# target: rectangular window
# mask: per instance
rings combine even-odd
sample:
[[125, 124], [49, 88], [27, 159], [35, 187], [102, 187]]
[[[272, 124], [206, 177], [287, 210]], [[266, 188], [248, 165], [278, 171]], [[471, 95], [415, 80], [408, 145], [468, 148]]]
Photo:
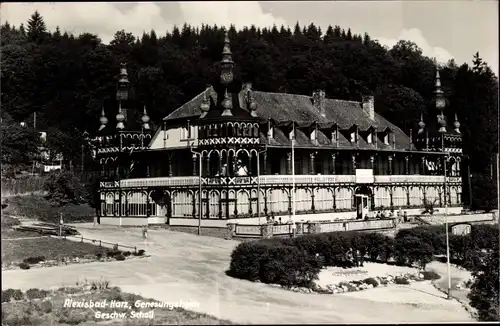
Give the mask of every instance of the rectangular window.
[[389, 134], [386, 133], [384, 136], [384, 143], [385, 145], [389, 145]]
[[367, 143], [370, 144], [372, 144], [373, 137], [371, 132], [369, 133], [368, 134], [367, 139]]
[[356, 136], [355, 132], [352, 132], [351, 135], [350, 139], [351, 143], [357, 142], [356, 141]]

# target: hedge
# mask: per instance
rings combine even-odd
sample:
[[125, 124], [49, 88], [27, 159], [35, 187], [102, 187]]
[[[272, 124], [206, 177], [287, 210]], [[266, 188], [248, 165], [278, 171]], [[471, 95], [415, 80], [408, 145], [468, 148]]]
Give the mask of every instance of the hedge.
[[[415, 228], [399, 230], [394, 239], [379, 233], [369, 232], [336, 232], [305, 235], [291, 239], [277, 238], [240, 243], [232, 252], [230, 267], [228, 271], [229, 275], [238, 278], [266, 283], [272, 283], [287, 286], [311, 286], [322, 267], [333, 266], [343, 266], [345, 254], [349, 248], [360, 251], [361, 255], [373, 261], [380, 261], [387, 262], [392, 259], [398, 264], [411, 266], [416, 263], [423, 269], [432, 260], [434, 255], [446, 254], [446, 230], [444, 226], [423, 226]], [[465, 267], [473, 262], [474, 254], [477, 250], [498, 246], [498, 228], [494, 225], [473, 225], [471, 234], [466, 236], [455, 236], [450, 233], [450, 254], [454, 261]]]

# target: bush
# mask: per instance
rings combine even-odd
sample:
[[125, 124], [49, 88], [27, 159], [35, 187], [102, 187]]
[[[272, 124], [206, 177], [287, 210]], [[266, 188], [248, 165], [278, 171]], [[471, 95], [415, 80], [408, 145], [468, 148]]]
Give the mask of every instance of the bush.
[[117, 255], [116, 254], [115, 259], [118, 261], [124, 261], [126, 259], [125, 256], [124, 256], [121, 254]]
[[46, 198], [53, 203], [57, 205], [62, 206], [69, 204], [81, 204], [85, 202], [86, 190], [84, 186], [77, 177], [76, 177], [70, 172], [64, 171], [51, 172], [44, 184], [44, 189], [47, 193]]
[[42, 290], [35, 288], [34, 288], [27, 290], [26, 293], [27, 298], [31, 300], [34, 299], [42, 299], [48, 296], [49, 292], [44, 290]]
[[379, 285], [378, 281], [374, 278], [370, 277], [371, 278], [367, 278], [363, 280], [363, 283], [368, 284], [370, 284], [374, 286], [372, 287], [377, 287]]
[[20, 268], [25, 270], [30, 269], [30, 265], [24, 262], [20, 263], [19, 266]]
[[270, 245], [269, 242], [257, 242], [242, 243], [236, 247], [231, 256], [231, 262], [228, 274], [233, 277], [266, 283], [279, 284], [285, 286], [311, 286], [320, 269], [319, 265], [315, 258], [305, 251], [293, 246], [279, 245]]
[[394, 283], [397, 284], [402, 285], [406, 285], [410, 284], [409, 280], [407, 278], [403, 277], [397, 277], [394, 279]]
[[138, 256], [143, 256], [145, 254], [145, 250], [141, 249], [138, 251]]
[[422, 272], [424, 280], [436, 280], [441, 278], [441, 276], [437, 273], [433, 271], [424, 271]]
[[112, 257], [116, 256], [115, 255], [115, 251], [107, 251], [106, 256], [111, 258]]
[[366, 234], [365, 239], [368, 249], [367, 247], [368, 254], [370, 258], [372, 261], [376, 261], [381, 258], [384, 257], [384, 254], [386, 250], [386, 237], [379, 233], [373, 233], [375, 232]]
[[2, 291], [2, 303], [6, 302], [10, 302], [12, 300], [19, 301], [17, 300], [22, 300], [24, 297], [22, 290], [9, 288], [9, 289]]
[[97, 257], [95, 258], [101, 259], [102, 257], [102, 253], [100, 252], [96, 252], [95, 256]]
[[127, 252], [123, 252], [123, 256], [127, 257], [131, 255], [131, 252], [129, 251], [125, 251]]
[[45, 257], [43, 256], [39, 256], [35, 257], [30, 257], [23, 260], [24, 263], [29, 264], [36, 264], [40, 262], [45, 261]]

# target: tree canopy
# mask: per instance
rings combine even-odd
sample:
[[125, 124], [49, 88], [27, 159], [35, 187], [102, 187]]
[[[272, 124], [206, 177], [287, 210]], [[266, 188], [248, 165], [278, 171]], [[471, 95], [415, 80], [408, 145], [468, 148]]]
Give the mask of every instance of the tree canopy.
[[[207, 84], [216, 84], [225, 30], [217, 26], [204, 25], [195, 28], [186, 24], [166, 33], [152, 31], [136, 37], [125, 30], [117, 31], [109, 45], [103, 44], [99, 37], [88, 33], [74, 35], [58, 30], [48, 32], [42, 16], [36, 11], [25, 25], [17, 27], [5, 23], [1, 28], [2, 37], [1, 50], [2, 108], [15, 122], [32, 119], [33, 113], [37, 112], [37, 126], [52, 130], [49, 132], [57, 136], [52, 145], [63, 152], [65, 158], [79, 162], [81, 135], [85, 130], [91, 133], [98, 129], [100, 112], [103, 104], [115, 97], [117, 75], [121, 62], [126, 62], [136, 99], [145, 104], [153, 121], [158, 121], [203, 90]], [[390, 49], [381, 45], [367, 34], [357, 36], [347, 27], [329, 26], [325, 32], [313, 24], [301, 26], [297, 23], [293, 29], [286, 27], [259, 28], [252, 26], [237, 30], [231, 25], [229, 32], [235, 65], [235, 81], [240, 82], [251, 82], [256, 90], [311, 95], [314, 89], [323, 88], [329, 98], [360, 101], [362, 95], [376, 95], [375, 110], [408, 133], [416, 130], [421, 113], [428, 120], [432, 104], [434, 87], [435, 65], [432, 59], [424, 56], [417, 45], [409, 41], [400, 41]], [[472, 158], [471, 169], [473, 173], [489, 173], [491, 159], [498, 146], [497, 134], [498, 80], [481, 57], [471, 49], [471, 65], [465, 64], [458, 66], [453, 60], [440, 66], [442, 85], [450, 104], [446, 113], [450, 129], [456, 112], [464, 135], [464, 153]]]

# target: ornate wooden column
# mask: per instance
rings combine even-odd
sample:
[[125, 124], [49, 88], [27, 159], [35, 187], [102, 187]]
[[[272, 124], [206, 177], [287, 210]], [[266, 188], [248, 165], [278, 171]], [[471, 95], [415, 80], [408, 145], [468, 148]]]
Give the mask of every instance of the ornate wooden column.
[[315, 196], [314, 192], [315, 190], [313, 186], [311, 189], [311, 209], [314, 214], [315, 212], [315, 202], [314, 200]]
[[168, 176], [171, 177], [172, 177], [172, 154], [168, 154], [167, 157], [168, 172]]
[[390, 207], [392, 211], [394, 208], [393, 209], [394, 205], [393, 198], [394, 196], [393, 191], [393, 187], [391, 186], [389, 187], [390, 193]]
[[192, 200], [193, 204], [192, 214], [193, 218], [196, 218], [196, 211], [197, 207], [196, 203], [196, 199], [199, 195], [196, 194], [196, 192], [194, 192], [194, 195]]
[[205, 176], [209, 176], [209, 158], [208, 156], [204, 156], [203, 159], [205, 164], [202, 163], [202, 175]]
[[334, 175], [336, 174], [336, 155], [334, 152], [332, 155], [331, 153], [332, 165], [331, 174]]
[[150, 203], [150, 197], [148, 193], [146, 193], [146, 216], [149, 217], [150, 217], [151, 212]]
[[372, 155], [370, 157], [370, 162], [372, 171], [374, 175], [376, 174], [375, 171], [375, 157], [376, 156]]
[[309, 174], [314, 175], [315, 173], [315, 153], [313, 152], [314, 153], [310, 153], [309, 171]]
[[356, 154], [352, 154], [352, 165], [353, 171], [355, 174], [356, 166]]
[[288, 204], [289, 202], [288, 208], [289, 214], [291, 217], [292, 213], [292, 188], [289, 189], [288, 200]]
[[267, 175], [267, 151], [265, 152], [263, 152], [263, 166], [262, 173], [263, 175]]
[[198, 175], [197, 172], [197, 157], [199, 157], [195, 154], [193, 154], [192, 157], [192, 174], [193, 176], [197, 176]]
[[389, 165], [388, 163], [389, 167], [389, 175], [393, 175], [393, 154], [389, 154], [388, 159]]
[[406, 188], [407, 202], [407, 206], [410, 207], [410, 190], [411, 186], [407, 186]]
[[287, 153], [287, 169], [286, 174], [288, 174], [288, 175], [292, 173], [292, 163], [291, 161], [292, 155], [291, 153]]
[[425, 175], [426, 168], [425, 170], [426, 164], [426, 158], [424, 155], [421, 159], [421, 164], [420, 171], [419, 171], [421, 175]]
[[409, 156], [407, 156], [409, 155], [405, 156], [405, 174], [408, 175], [409, 175]]
[[336, 207], [336, 189], [334, 186], [332, 189], [333, 205], [333, 209], [335, 212], [337, 208]]
[[267, 200], [267, 189], [264, 189], [264, 215], [267, 216], [268, 216]]

